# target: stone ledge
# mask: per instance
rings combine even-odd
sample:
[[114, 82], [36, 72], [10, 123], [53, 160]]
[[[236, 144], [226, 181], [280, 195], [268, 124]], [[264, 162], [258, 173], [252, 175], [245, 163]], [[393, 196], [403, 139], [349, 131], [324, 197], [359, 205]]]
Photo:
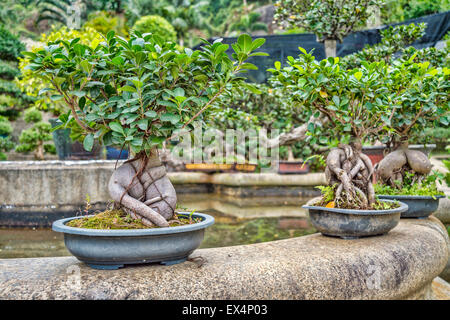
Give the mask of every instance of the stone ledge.
[[402, 220], [396, 228], [386, 235], [355, 240], [346, 240], [321, 236], [317, 234], [285, 240], [249, 245], [197, 250], [190, 257], [201, 257], [206, 261], [200, 266], [194, 261], [172, 266], [151, 265], [128, 267], [114, 271], [93, 270], [71, 257], [50, 258], [0, 259], [0, 299], [425, 299], [433, 298], [431, 286], [433, 280], [444, 268], [448, 259], [448, 236], [440, 222], [434, 217], [423, 220]]

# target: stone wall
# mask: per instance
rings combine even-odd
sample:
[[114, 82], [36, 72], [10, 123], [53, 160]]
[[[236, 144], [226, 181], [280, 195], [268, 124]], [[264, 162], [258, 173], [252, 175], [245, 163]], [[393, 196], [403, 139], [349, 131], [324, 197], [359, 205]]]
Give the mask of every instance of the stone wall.
[[[201, 257], [173, 266], [148, 265], [142, 266], [128, 266], [122, 269], [111, 271], [91, 269], [73, 257], [48, 258], [0, 259], [0, 299], [193, 299], [197, 300], [214, 299], [429, 299], [437, 298], [449, 300], [448, 296], [435, 297], [432, 288], [432, 281], [440, 274], [447, 262], [449, 239], [443, 226], [435, 217], [421, 220], [401, 220], [398, 226], [386, 235], [355, 240], [345, 240], [317, 234], [284, 240], [249, 245], [195, 250], [190, 258]], [[448, 293], [448, 284], [440, 280], [437, 284]]]

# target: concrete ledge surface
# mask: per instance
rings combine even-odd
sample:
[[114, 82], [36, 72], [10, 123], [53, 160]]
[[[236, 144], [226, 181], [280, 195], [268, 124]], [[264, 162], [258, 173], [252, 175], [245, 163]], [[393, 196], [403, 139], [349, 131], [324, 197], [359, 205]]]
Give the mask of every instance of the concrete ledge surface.
[[196, 250], [191, 256], [191, 261], [171, 266], [148, 265], [131, 266], [115, 271], [103, 271], [91, 269], [72, 257], [15, 259], [0, 259], [0, 299], [428, 299], [432, 298], [432, 281], [444, 268], [448, 259], [449, 238], [442, 224], [435, 217], [422, 220], [402, 220], [396, 228], [386, 235], [355, 240], [345, 240], [322, 236], [318, 234], [290, 239], [250, 245]]

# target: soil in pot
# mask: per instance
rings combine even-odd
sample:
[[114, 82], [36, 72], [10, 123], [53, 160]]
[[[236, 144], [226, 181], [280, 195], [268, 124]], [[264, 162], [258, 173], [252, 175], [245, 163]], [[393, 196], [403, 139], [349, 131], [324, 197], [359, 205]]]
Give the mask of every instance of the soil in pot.
[[[80, 219], [75, 219], [68, 222], [66, 226], [90, 229], [103, 229], [107, 230], [118, 229], [137, 229], [160, 228], [156, 225], [150, 226], [145, 225], [141, 220], [132, 218], [131, 216], [121, 209], [110, 209], [92, 216], [85, 217]], [[179, 216], [175, 213], [170, 221], [168, 221], [170, 227], [174, 227], [184, 225], [193, 224], [201, 221], [201, 218]]]

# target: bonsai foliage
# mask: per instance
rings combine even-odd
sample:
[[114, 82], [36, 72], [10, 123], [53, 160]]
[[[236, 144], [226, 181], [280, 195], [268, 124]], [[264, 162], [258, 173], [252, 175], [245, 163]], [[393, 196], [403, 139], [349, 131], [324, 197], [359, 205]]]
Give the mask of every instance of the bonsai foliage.
[[342, 58], [342, 62], [348, 70], [349, 69], [359, 67], [363, 61], [372, 62], [383, 60], [389, 63], [395, 53], [403, 50], [414, 42], [419, 39], [425, 34], [426, 24], [422, 23], [416, 25], [413, 23], [408, 25], [400, 25], [393, 27], [391, 26], [383, 30], [380, 30], [381, 38], [381, 42], [372, 46], [367, 46], [362, 50], [346, 56]]
[[[40, 110], [52, 112], [53, 114], [58, 115], [63, 112], [67, 112], [68, 108], [63, 100], [53, 92], [45, 90], [52, 84], [41, 77], [37, 77], [30, 69], [26, 68], [30, 63], [30, 56], [19, 57], [20, 77], [15, 81], [17, 85], [28, 97], [32, 97], [34, 100], [34, 106]], [[51, 32], [47, 34], [42, 34], [39, 40], [43, 44], [32, 49], [33, 53], [44, 49], [45, 43], [57, 41], [59, 39], [71, 39], [80, 38], [79, 43], [93, 47], [96, 47], [103, 39], [99, 33], [94, 29], [90, 27], [84, 27], [80, 30], [70, 29], [66, 27], [56, 28], [54, 25]]]
[[[305, 159], [310, 156], [313, 152], [320, 152], [320, 148], [328, 141], [322, 136], [313, 143], [309, 141], [310, 136], [305, 136], [306, 130], [300, 130], [302, 127], [306, 129], [308, 116], [307, 112], [299, 109], [290, 99], [290, 92], [287, 92], [276, 84], [255, 84], [259, 91], [256, 93], [246, 89], [241, 91], [235, 90], [232, 96], [224, 96], [217, 105], [214, 114], [209, 121], [213, 128], [219, 129], [223, 133], [226, 129], [245, 130], [253, 129], [257, 131], [261, 129], [265, 129], [269, 132], [274, 129], [279, 131], [278, 142], [279, 150], [281, 159], [286, 159], [293, 160], [293, 158]], [[247, 148], [250, 141], [247, 141], [245, 146], [237, 145], [236, 148]]]
[[[313, 33], [317, 36], [318, 41], [335, 40], [342, 42], [344, 37], [350, 33], [356, 28], [364, 25], [370, 14], [369, 6], [379, 6], [384, 2], [379, 0], [283, 0], [279, 0], [275, 3], [276, 9], [274, 19], [283, 26], [290, 26], [296, 28], [302, 28], [307, 31]], [[331, 56], [336, 56], [336, 45], [334, 41]]]
[[7, 117], [12, 120], [18, 116], [21, 109], [31, 102], [29, 98], [21, 92], [14, 82], [14, 78], [18, 76], [20, 72], [17, 67], [18, 59], [21, 51], [25, 49], [25, 46], [19, 41], [17, 37], [10, 33], [5, 27], [0, 25], [0, 114]]
[[[157, 35], [135, 32], [128, 41], [111, 31], [106, 36], [105, 41], [94, 47], [81, 44], [78, 39], [51, 42], [41, 51], [24, 53], [30, 58], [29, 68], [32, 72], [52, 84], [47, 90], [55, 91], [69, 106], [70, 112], [61, 116], [62, 126], [79, 126], [85, 132], [84, 145], [87, 150], [91, 149], [96, 138], [106, 145], [114, 145], [123, 148], [129, 147], [136, 156], [117, 170], [110, 180], [109, 188], [112, 198], [133, 216], [140, 219], [147, 225], [167, 226], [174, 212], [176, 204], [176, 194], [158, 157], [156, 148], [180, 129], [187, 127], [197, 118], [201, 116], [222, 93], [229, 92], [235, 86], [249, 87], [237, 74], [256, 67], [244, 61], [253, 55], [252, 51], [264, 44], [264, 39], [253, 40], [247, 35], [241, 35], [233, 46], [234, 52], [232, 61], [225, 52], [229, 46], [218, 41], [211, 43], [206, 42], [201, 50], [186, 49], [179, 51], [175, 43], [165, 41]], [[139, 182], [131, 186], [136, 178]]]
[[23, 130], [20, 135], [19, 140], [20, 144], [16, 147], [16, 151], [22, 153], [34, 152], [34, 156], [36, 160], [44, 160], [44, 153], [48, 153], [55, 154], [56, 150], [53, 143], [47, 143], [53, 140], [51, 133], [51, 125], [48, 123], [42, 121], [42, 113], [34, 108], [30, 108], [25, 111], [24, 119], [28, 123], [35, 123], [31, 128]]

